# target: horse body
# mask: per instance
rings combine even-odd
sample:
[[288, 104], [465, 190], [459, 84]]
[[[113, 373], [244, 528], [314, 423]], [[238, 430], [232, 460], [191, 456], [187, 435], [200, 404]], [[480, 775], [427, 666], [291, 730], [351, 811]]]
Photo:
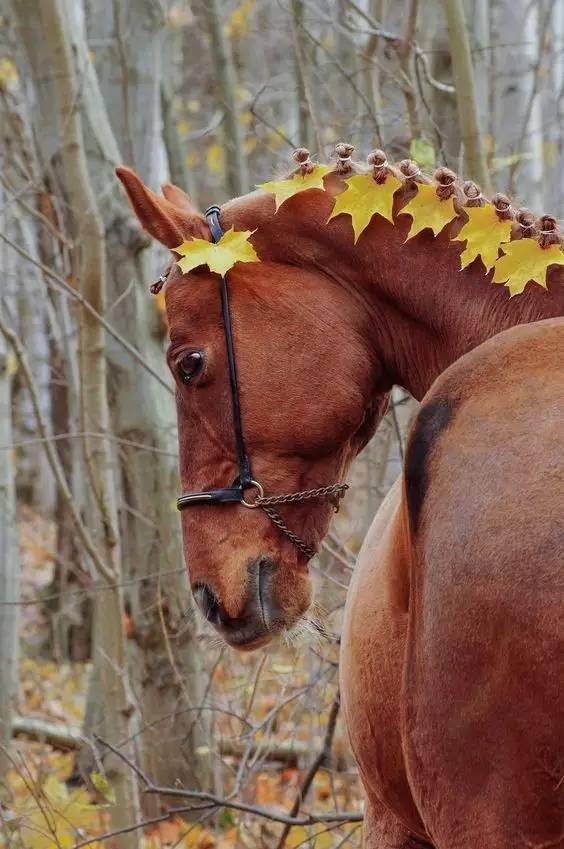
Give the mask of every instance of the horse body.
[[[379, 423], [392, 385], [400, 384], [421, 400], [428, 391], [411, 436], [404, 476], [383, 505], [364, 546], [349, 595], [343, 639], [342, 694], [352, 743], [367, 794], [366, 849], [431, 842], [437, 849], [564, 846], [564, 744], [560, 743], [564, 705], [560, 691], [562, 644], [562, 479], [555, 470], [562, 457], [563, 325], [564, 305], [564, 269], [550, 268], [547, 291], [532, 283], [517, 298], [493, 283], [478, 260], [460, 272], [459, 218], [434, 237], [427, 229], [406, 242], [410, 219], [400, 212], [414, 191], [408, 180], [396, 193], [394, 225], [376, 215], [355, 245], [345, 215], [328, 222], [335, 194], [344, 189], [340, 174], [325, 177], [325, 191], [310, 190], [289, 199], [275, 215], [273, 198], [257, 191], [221, 208], [222, 229], [250, 230], [261, 263], [235, 265], [229, 275], [244, 432], [254, 474], [269, 494], [321, 487], [340, 479]], [[311, 589], [306, 560], [262, 512], [227, 503], [220, 507], [199, 506], [183, 513], [184, 550], [191, 581], [203, 613], [230, 645], [253, 649], [294, 624], [311, 604]], [[217, 276], [200, 269], [183, 276], [175, 266], [167, 278], [166, 299], [171, 341], [168, 358], [176, 383], [182, 485], [185, 490], [224, 486], [238, 474]], [[165, 199], [154, 194], [127, 168], [118, 171], [142, 226], [171, 250], [192, 237], [211, 239], [206, 221], [180, 190], [164, 186]], [[301, 538], [318, 543], [328, 528], [331, 511], [326, 503], [285, 505], [283, 518]], [[196, 352], [204, 368], [186, 384], [182, 379], [184, 359]]]
[[518, 327], [500, 334], [457, 361], [435, 383], [424, 400], [409, 440], [405, 471], [380, 509], [363, 547], [348, 596], [342, 644], [341, 674], [345, 716], [367, 794], [368, 813], [367, 848], [409, 844], [411, 837], [423, 838], [441, 849], [546, 846], [564, 846], [564, 764], [563, 615], [564, 483], [561, 462], [564, 439], [564, 320], [556, 319]]

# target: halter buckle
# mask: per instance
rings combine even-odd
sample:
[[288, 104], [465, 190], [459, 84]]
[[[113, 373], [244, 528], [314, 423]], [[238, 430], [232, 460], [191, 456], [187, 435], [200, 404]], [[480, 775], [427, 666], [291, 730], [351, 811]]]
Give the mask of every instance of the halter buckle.
[[247, 501], [242, 497], [240, 503], [244, 506], [250, 509], [253, 509], [259, 506], [258, 500], [264, 498], [264, 491], [262, 485], [253, 479], [244, 487], [245, 490], [251, 488], [256, 489], [258, 494], [256, 500], [252, 502]]

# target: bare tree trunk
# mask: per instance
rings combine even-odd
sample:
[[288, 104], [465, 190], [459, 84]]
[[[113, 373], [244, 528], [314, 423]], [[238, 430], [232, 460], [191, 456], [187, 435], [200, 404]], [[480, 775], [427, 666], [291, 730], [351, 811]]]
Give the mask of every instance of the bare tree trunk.
[[[15, 473], [13, 452], [9, 447], [12, 442], [12, 384], [15, 368], [14, 357], [4, 338], [0, 333], [0, 643], [2, 658], [0, 665], [0, 785], [11, 763], [5, 753], [10, 744], [12, 732], [12, 714], [18, 687], [19, 637], [18, 631], [19, 619], [19, 582], [20, 570], [15, 493]], [[6, 280], [10, 279], [9, 271], [11, 264], [1, 251], [0, 263]], [[0, 299], [0, 311], [4, 311], [8, 293], [4, 292]], [[0, 205], [4, 210], [8, 206], [0, 189]]]
[[226, 150], [226, 190], [232, 196], [240, 195], [248, 191], [249, 181], [243, 142], [243, 136], [236, 99], [236, 75], [230, 43], [224, 31], [222, 16], [222, 5], [220, 0], [206, 0], [201, 7], [207, 23], [213, 47], [214, 62], [217, 75], [217, 87], [220, 105], [224, 109], [223, 130], [223, 137]]
[[[83, 136], [78, 83], [75, 73], [71, 48], [64, 24], [69, 15], [64, 0], [44, 0], [41, 5], [41, 17], [50, 56], [62, 132], [61, 144], [62, 166], [76, 244], [80, 253], [79, 269], [81, 291], [90, 304], [102, 315], [105, 310], [105, 233], [88, 169]], [[102, 615], [101, 592], [97, 596], [96, 614], [98, 622], [96, 650], [100, 655], [101, 688], [104, 694], [104, 733], [119, 746], [131, 739], [133, 707], [128, 680], [126, 643], [123, 625], [124, 617], [123, 594], [121, 586], [121, 558], [117, 528], [118, 522], [112, 452], [109, 440], [85, 440], [87, 462], [93, 494], [92, 515], [95, 526], [95, 540], [115, 584], [104, 591]], [[110, 433], [106, 378], [105, 333], [99, 322], [85, 311], [81, 316], [81, 359], [83, 431]], [[114, 759], [108, 773], [116, 795], [116, 804], [110, 810], [112, 826], [117, 829], [133, 824], [140, 816], [138, 791], [135, 778], [120, 760]], [[116, 839], [120, 849], [135, 849], [137, 842], [135, 834], [130, 832]], [[99, 623], [103, 614], [103, 628]]]
[[525, 35], [520, 57], [525, 73], [521, 104], [522, 116], [519, 124], [519, 134], [515, 141], [516, 160], [511, 164], [509, 171], [509, 190], [539, 214], [543, 211], [544, 196], [543, 191], [544, 161], [543, 144], [546, 135], [543, 123], [542, 100], [541, 93], [543, 42], [546, 37], [552, 8], [532, 3], [526, 7], [521, 30]]
[[418, 139], [421, 133], [412, 69], [413, 61], [413, 53], [412, 44], [415, 38], [419, 0], [409, 0], [403, 39], [399, 51], [399, 57], [400, 67], [403, 77], [402, 83], [406, 102], [409, 134], [411, 139]]
[[[210, 788], [209, 755], [197, 753], [209, 749], [209, 714], [199, 711], [204, 692], [203, 659], [197, 647], [193, 625], [194, 609], [183, 564], [178, 513], [170, 505], [177, 488], [176, 432], [173, 398], [114, 345], [108, 344], [109, 384], [114, 432], [122, 439], [148, 446], [144, 452], [127, 445], [120, 446], [120, 485], [123, 506], [121, 522], [123, 572], [132, 581], [127, 591], [131, 628], [129, 647], [132, 686], [139, 695], [139, 740], [146, 771], [162, 785], [181, 783]], [[88, 23], [92, 37], [115, 45], [109, 74], [105, 64], [100, 68], [101, 88], [118, 146], [128, 152], [145, 182], [156, 184], [166, 176], [166, 153], [161, 138], [162, 74], [145, 42], [158, 45], [164, 23], [149, 0], [138, 0], [132, 5], [120, 8], [119, 26], [108, 6], [95, 12]], [[150, 247], [137, 227], [110, 169], [93, 154], [90, 167], [101, 190], [110, 183], [121, 194], [103, 209], [106, 233], [109, 302], [113, 304], [112, 321], [126, 339], [134, 343], [151, 366], [165, 377], [162, 322], [148, 287], [164, 267], [166, 259], [156, 247]], [[145, 99], [153, 108], [141, 116], [132, 106], [127, 122], [122, 114], [126, 104], [138, 104]], [[163, 806], [157, 797], [143, 799], [145, 812], [150, 816]], [[96, 124], [99, 105], [90, 101], [85, 106], [90, 126]], [[166, 115], [169, 133], [176, 135], [170, 111]], [[175, 174], [177, 178], [179, 150], [174, 151]], [[78, 21], [74, 30], [78, 39], [81, 25]]]
[[471, 23], [474, 73], [481, 133], [489, 133], [489, 83], [490, 49], [490, 0], [473, 0], [469, 14]]
[[173, 183], [188, 192], [194, 204], [197, 205], [198, 201], [195, 181], [192, 174], [186, 166], [179, 134], [174, 120], [170, 80], [163, 80], [161, 87], [161, 101], [163, 136], [170, 172], [170, 178]]
[[[372, 106], [376, 127], [376, 137], [373, 142], [375, 147], [385, 147], [386, 141], [383, 127], [381, 81], [381, 70], [379, 64], [381, 60], [381, 40], [377, 34], [371, 33], [367, 38], [362, 53], [362, 76], [364, 96]], [[372, 0], [369, 4], [369, 11], [372, 17], [383, 26], [386, 14], [388, 0]]]
[[291, 134], [297, 139], [298, 144], [309, 148], [314, 143], [306, 89], [303, 70], [303, 50], [302, 46], [303, 40], [303, 15], [304, 7], [303, 0], [291, 0], [291, 8], [290, 13], [292, 17], [291, 26], [294, 43], [294, 67], [296, 82], [296, 132]]
[[545, 202], [550, 209], [561, 210], [563, 206], [564, 188], [564, 174], [562, 150], [561, 128], [563, 124], [564, 75], [564, 3], [556, 3], [552, 9], [552, 20], [550, 28], [552, 53], [551, 60], [551, 81], [550, 90], [547, 96], [546, 115], [550, 120], [551, 128], [551, 146], [549, 150], [551, 162], [545, 173]]
[[464, 158], [467, 175], [471, 178], [478, 181], [484, 190], [489, 192], [491, 188], [480, 125], [469, 40], [462, 0], [442, 0], [448, 27], [449, 41], [458, 108], [458, 113], [462, 143], [464, 147]]

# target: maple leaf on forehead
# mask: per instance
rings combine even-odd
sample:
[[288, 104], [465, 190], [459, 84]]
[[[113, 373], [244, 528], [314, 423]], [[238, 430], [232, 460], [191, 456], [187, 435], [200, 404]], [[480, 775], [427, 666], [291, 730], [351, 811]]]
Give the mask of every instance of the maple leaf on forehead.
[[408, 214], [412, 216], [412, 224], [407, 239], [411, 238], [427, 227], [431, 229], [436, 237], [446, 225], [457, 215], [452, 198], [441, 200], [436, 194], [436, 186], [429, 184], [418, 184], [418, 191], [416, 196], [401, 210], [399, 214]]
[[511, 232], [511, 220], [500, 220], [493, 205], [489, 203], [482, 207], [468, 207], [464, 209], [470, 219], [452, 240], [461, 241], [466, 240], [466, 246], [461, 254], [461, 269], [465, 268], [479, 256], [481, 257], [486, 273], [493, 267], [499, 255], [499, 249], [502, 244], [510, 240]]
[[388, 174], [384, 183], [378, 184], [370, 174], [352, 176], [345, 180], [347, 187], [343, 192], [336, 196], [334, 206], [328, 221], [341, 214], [350, 214], [354, 233], [354, 241], [356, 242], [375, 214], [378, 214], [393, 223], [392, 211], [394, 193], [403, 184], [394, 175]]
[[555, 244], [545, 248], [541, 247], [536, 240], [529, 238], [524, 238], [502, 245], [503, 254], [496, 262], [494, 268], [493, 282], [507, 285], [511, 296], [517, 295], [523, 292], [528, 282], [532, 281], [547, 289], [546, 279], [547, 271], [550, 265], [564, 265], [564, 254], [559, 244]]
[[233, 226], [229, 231], [225, 232], [217, 243], [210, 242], [204, 239], [195, 238], [184, 242], [178, 247], [174, 249], [182, 258], [176, 262], [182, 272], [186, 273], [201, 265], [207, 265], [210, 271], [224, 276], [237, 262], [256, 262], [260, 261], [249, 238], [255, 231], [235, 231]]
[[310, 173], [303, 176], [298, 173], [289, 178], [276, 181], [272, 181], [260, 184], [256, 187], [266, 191], [274, 195], [276, 204], [276, 212], [284, 202], [296, 194], [311, 189], [319, 189], [324, 190], [323, 178], [331, 170], [328, 166], [322, 165], [316, 165]]

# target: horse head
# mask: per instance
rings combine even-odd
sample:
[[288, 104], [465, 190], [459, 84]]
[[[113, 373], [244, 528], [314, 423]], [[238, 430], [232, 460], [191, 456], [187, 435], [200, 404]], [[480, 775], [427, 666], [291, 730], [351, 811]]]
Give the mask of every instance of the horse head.
[[[327, 269], [315, 263], [315, 230], [326, 221], [332, 205], [324, 192], [303, 193], [320, 195], [314, 207], [298, 196], [275, 216], [272, 196], [256, 192], [226, 204], [218, 214], [222, 229], [249, 230], [261, 262], [237, 264], [227, 273], [233, 341], [245, 452], [265, 497], [330, 489], [344, 480], [350, 462], [371, 437], [385, 409], [389, 384], [373, 349], [370, 324], [362, 299], [353, 297]], [[274, 635], [291, 628], [306, 614], [313, 599], [308, 567], [309, 549], [315, 550], [328, 529], [333, 509], [333, 498], [292, 498], [275, 509], [289, 535], [262, 509], [245, 509], [256, 500], [257, 490], [250, 486], [244, 502], [210, 503], [199, 501], [181, 514], [185, 556], [194, 595], [201, 611], [230, 645], [243, 649], [266, 644]], [[165, 298], [170, 337], [167, 359], [176, 386], [181, 484], [184, 491], [206, 491], [229, 488], [240, 473], [220, 290], [221, 278], [202, 266], [184, 274], [174, 261], [166, 279]], [[142, 226], [171, 251], [190, 238], [213, 240], [207, 220], [179, 188], [165, 184], [162, 198], [149, 190], [131, 170], [123, 168], [117, 171]]]

